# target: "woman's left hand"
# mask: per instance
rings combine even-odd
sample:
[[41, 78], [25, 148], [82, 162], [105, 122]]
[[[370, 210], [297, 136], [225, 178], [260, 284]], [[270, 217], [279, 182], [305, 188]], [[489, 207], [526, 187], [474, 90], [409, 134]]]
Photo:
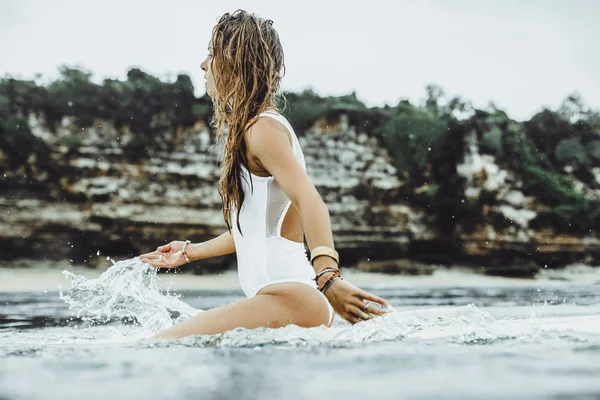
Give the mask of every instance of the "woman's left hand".
[[139, 259], [143, 262], [157, 268], [174, 268], [183, 265], [187, 262], [185, 256], [182, 251], [185, 241], [173, 241], [165, 245], [159, 246], [156, 251], [155, 251], [140, 255]]
[[325, 293], [325, 295], [331, 304], [334, 310], [343, 318], [353, 324], [362, 321], [367, 320], [375, 316], [384, 314], [388, 311], [379, 306], [388, 307], [389, 303], [383, 299], [377, 296], [364, 291], [344, 280], [336, 280]]

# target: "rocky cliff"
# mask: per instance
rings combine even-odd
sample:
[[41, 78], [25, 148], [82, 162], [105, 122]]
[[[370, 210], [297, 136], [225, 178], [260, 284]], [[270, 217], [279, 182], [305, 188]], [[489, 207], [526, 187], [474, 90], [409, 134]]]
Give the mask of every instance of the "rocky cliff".
[[[7, 155], [0, 152], [0, 258], [7, 260], [21, 258], [63, 260], [96, 265], [100, 254], [114, 258], [137, 255], [174, 239], [207, 240], [225, 231], [218, 191], [218, 149], [214, 148], [212, 134], [202, 122], [168, 135], [169, 146], [133, 161], [123, 155], [123, 145], [132, 139], [127, 131], [114, 129], [107, 121], [98, 121], [78, 134], [80, 140], [75, 147], [68, 142], [76, 128], [66, 116], [56, 133], [50, 133], [39, 118], [32, 115], [28, 120], [32, 132], [51, 146], [52, 171], [41, 168], [34, 161], [16, 170], [8, 168], [3, 161]], [[494, 274], [527, 276], [544, 267], [557, 267], [573, 261], [597, 262], [600, 257], [600, 241], [596, 235], [555, 235], [552, 230], [531, 228], [528, 224], [544, 207], [520, 191], [520, 178], [498, 164], [492, 155], [480, 154], [477, 135], [467, 135], [463, 143], [465, 156], [456, 171], [468, 181], [464, 195], [466, 199], [480, 196], [483, 189], [498, 192], [496, 204], [483, 210], [501, 216], [509, 222], [500, 228], [493, 224], [485, 224], [449, 237], [436, 231], [425, 206], [409, 204], [404, 182], [400, 180], [386, 149], [374, 135], [350, 124], [344, 115], [334, 124], [321, 120], [300, 137], [309, 175], [329, 208], [336, 246], [340, 252], [343, 266], [357, 266], [364, 270], [409, 273], [428, 273], [434, 265], [464, 264]], [[235, 255], [195, 263], [191, 270], [202, 273], [235, 267]], [[597, 185], [575, 185], [582, 191], [596, 191], [600, 198], [600, 169], [594, 169]]]

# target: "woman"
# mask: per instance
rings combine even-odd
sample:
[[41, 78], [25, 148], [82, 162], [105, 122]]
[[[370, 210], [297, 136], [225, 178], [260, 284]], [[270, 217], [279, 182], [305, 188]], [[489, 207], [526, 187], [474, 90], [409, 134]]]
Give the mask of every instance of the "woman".
[[[304, 157], [296, 135], [286, 119], [277, 112], [276, 100], [281, 78], [280, 72], [285, 69], [283, 50], [271, 20], [265, 20], [238, 9], [234, 14], [224, 14], [213, 29], [207, 57], [202, 63], [208, 95], [213, 99], [216, 140], [224, 142], [222, 170], [219, 186], [227, 232], [206, 242], [192, 244], [188, 241], [174, 241], [140, 257], [142, 261], [159, 268], [174, 268], [192, 260], [203, 259], [236, 252], [241, 286], [248, 298], [201, 313], [158, 334], [155, 338], [175, 338], [195, 334], [216, 334], [236, 328], [278, 327], [293, 324], [303, 327], [331, 326], [334, 310], [346, 320], [355, 323], [384, 313], [385, 300], [361, 290], [341, 279], [331, 231], [328, 209], [306, 173]], [[302, 236], [306, 236], [312, 259], [308, 260]]]

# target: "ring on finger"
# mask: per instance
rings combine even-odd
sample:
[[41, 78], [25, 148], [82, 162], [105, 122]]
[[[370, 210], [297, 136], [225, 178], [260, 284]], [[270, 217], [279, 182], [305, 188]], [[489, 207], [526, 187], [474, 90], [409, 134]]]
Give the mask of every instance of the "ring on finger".
[[367, 311], [368, 308], [370, 304], [370, 302], [365, 300], [365, 305], [363, 309], [363, 311]]
[[369, 318], [368, 314], [364, 312], [362, 312], [360, 318], [363, 320], [368, 320]]

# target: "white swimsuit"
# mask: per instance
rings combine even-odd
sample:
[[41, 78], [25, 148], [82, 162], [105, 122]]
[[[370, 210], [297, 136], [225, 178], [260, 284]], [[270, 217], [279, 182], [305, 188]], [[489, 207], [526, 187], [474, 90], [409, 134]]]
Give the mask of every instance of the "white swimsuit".
[[[303, 283], [316, 289], [315, 272], [309, 260], [303, 243], [290, 240], [281, 236], [281, 228], [286, 214], [292, 203], [273, 176], [263, 177], [252, 174], [242, 166], [242, 184], [245, 196], [239, 218], [242, 233], [237, 228], [237, 211], [234, 206], [231, 215], [232, 230], [236, 249], [239, 281], [246, 296], [253, 297], [266, 286], [278, 283], [289, 282]], [[291, 134], [293, 153], [306, 171], [305, 159], [298, 140], [293, 129], [285, 117], [273, 111], [267, 111], [258, 115], [271, 117], [283, 124]], [[323, 294], [329, 309], [330, 323], [333, 316], [333, 309]], [[253, 189], [249, 184], [251, 174]]]

